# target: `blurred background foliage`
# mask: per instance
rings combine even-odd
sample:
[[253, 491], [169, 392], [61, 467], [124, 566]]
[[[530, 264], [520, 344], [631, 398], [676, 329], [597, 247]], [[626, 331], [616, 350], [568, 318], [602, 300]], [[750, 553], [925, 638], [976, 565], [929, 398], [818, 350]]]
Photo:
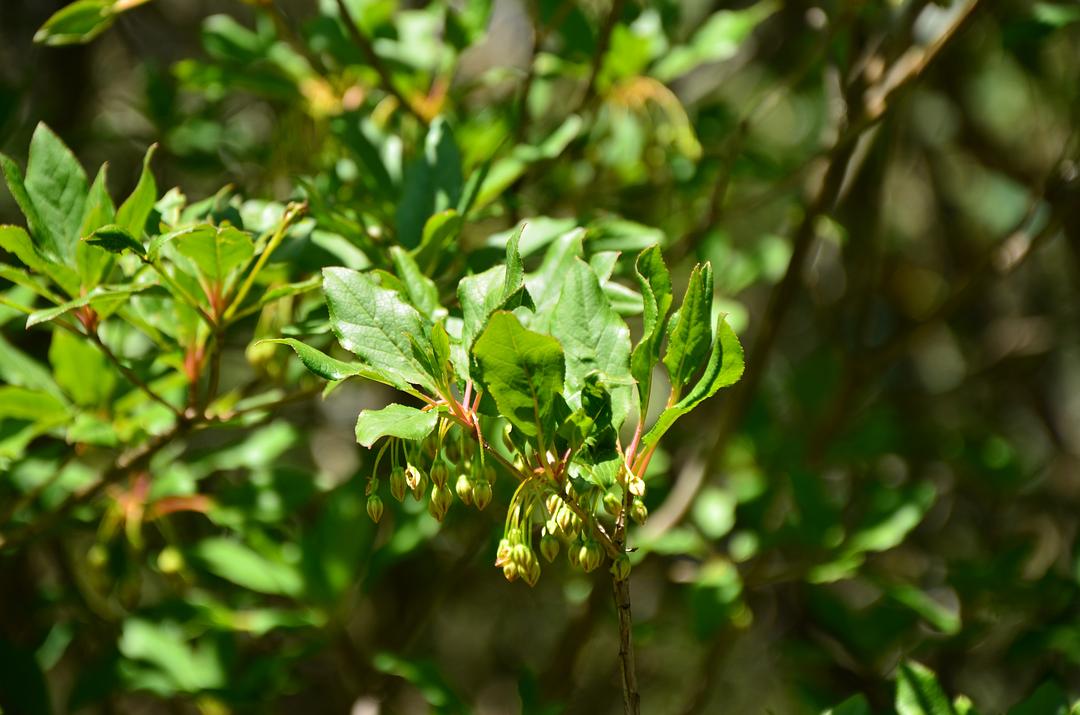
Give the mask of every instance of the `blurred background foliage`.
[[[1080, 204], [1077, 127], [1080, 123], [1080, 7], [1070, 0], [745, 2], [597, 0], [345, 0], [355, 24], [342, 22], [338, 1], [86, 0], [48, 25], [59, 0], [7, 0], [0, 5], [0, 150], [21, 159], [37, 121], [48, 122], [88, 167], [110, 162], [113, 193], [134, 187], [147, 145], [157, 141], [156, 182], [198, 200], [212, 195], [309, 200], [305, 239], [282, 247], [283, 271], [299, 279], [323, 265], [385, 266], [389, 242], [417, 246], [429, 215], [456, 206], [469, 216], [457, 239], [471, 268], [497, 260], [508, 229], [526, 219], [525, 255], [581, 229], [587, 252], [632, 251], [659, 240], [680, 283], [696, 260], [713, 260], [718, 299], [747, 347], [747, 378], [675, 430], [651, 469], [648, 524], [631, 535], [639, 675], [646, 713], [819, 713], [854, 695], [833, 713], [987, 713], [1014, 712], [1066, 713], [1066, 692], [1080, 693], [1080, 577], [1075, 510], [1080, 502]], [[616, 713], [615, 620], [605, 580], [557, 568], [534, 589], [505, 583], [492, 563], [499, 516], [452, 514], [442, 527], [410, 501], [375, 528], [364, 514], [363, 481], [371, 462], [352, 440], [356, 412], [387, 401], [380, 387], [350, 384], [251, 428], [201, 433], [156, 457], [148, 483], [123, 484], [0, 557], [0, 700], [5, 712]], [[18, 410], [0, 410], [0, 533], [36, 522], [95, 479], [94, 466], [53, 433], [22, 445]], [[58, 359], [45, 330], [24, 331], [17, 313], [0, 311], [0, 377], [20, 359], [35, 359], [69, 393], [96, 367]], [[230, 344], [223, 380], [247, 370], [301, 373], [283, 352]], [[23, 223], [10, 197], [2, 193], [0, 223]], [[284, 327], [265, 312], [251, 333], [267, 335]], [[233, 201], [253, 225], [267, 204]], [[445, 294], [463, 266], [438, 268]]]

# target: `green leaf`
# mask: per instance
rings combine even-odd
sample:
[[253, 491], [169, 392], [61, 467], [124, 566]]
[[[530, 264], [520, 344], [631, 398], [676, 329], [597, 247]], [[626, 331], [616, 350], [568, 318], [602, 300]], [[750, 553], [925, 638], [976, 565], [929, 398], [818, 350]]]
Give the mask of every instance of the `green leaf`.
[[431, 275], [440, 261], [445, 255], [450, 245], [459, 235], [465, 222], [460, 214], [453, 208], [434, 214], [425, 222], [420, 243], [411, 253], [417, 264], [426, 275]]
[[72, 153], [46, 125], [39, 123], [31, 140], [25, 180], [19, 175], [17, 166], [10, 160], [5, 158], [3, 166], [10, 190], [26, 217], [35, 243], [46, 255], [73, 266], [88, 187], [86, 174]]
[[897, 684], [895, 705], [898, 715], [955, 715], [949, 700], [932, 672], [924, 666], [914, 661], [907, 661], [900, 665], [897, 674]]
[[653, 245], [640, 253], [635, 262], [635, 274], [641, 290], [643, 310], [642, 314], [643, 330], [642, 335], [631, 356], [631, 373], [638, 385], [639, 409], [643, 419], [647, 410], [651, 388], [653, 368], [658, 361], [668, 313], [673, 301], [671, 278], [658, 245]]
[[115, 222], [136, 239], [141, 239], [148, 219], [152, 212], [157, 199], [157, 188], [155, 179], [150, 168], [150, 164], [158, 145], [153, 143], [148, 149], [144, 157], [142, 172], [135, 188], [132, 193], [117, 210]]
[[435, 429], [439, 420], [439, 414], [436, 410], [423, 411], [416, 408], [395, 403], [378, 410], [361, 410], [355, 428], [357, 443], [369, 448], [381, 437], [393, 437], [411, 441], [423, 440]]
[[416, 309], [404, 302], [396, 292], [378, 287], [368, 275], [348, 269], [332, 267], [323, 269], [324, 286], [332, 327], [342, 347], [360, 357], [364, 363], [382, 375], [386, 381], [397, 386], [410, 383], [430, 392], [435, 390], [432, 378], [414, 352], [419, 350], [430, 355], [431, 347], [424, 321]]
[[154, 284], [143, 284], [119, 287], [100, 286], [81, 297], [51, 308], [36, 311], [28, 316], [26, 323], [26, 329], [55, 319], [75, 309], [86, 306], [90, 306], [103, 316], [110, 315], [133, 294], [152, 288]]
[[1057, 683], [1047, 682], [1037, 688], [1035, 692], [1023, 701], [1009, 709], [1008, 715], [1069, 715], [1069, 704], [1065, 693]]
[[76, 263], [82, 287], [91, 288], [97, 286], [105, 277], [114, 260], [106, 251], [85, 240], [96, 231], [114, 222], [115, 216], [115, 208], [107, 187], [107, 165], [103, 165], [89, 189], [80, 226], [79, 235], [83, 240], [76, 246]]
[[299, 596], [303, 589], [303, 579], [298, 569], [281, 561], [268, 558], [240, 542], [229, 538], [219, 537], [204, 539], [194, 547], [193, 554], [209, 571], [226, 580], [250, 590], [272, 595]]
[[531, 298], [525, 288], [523, 267], [518, 249], [522, 226], [509, 237], [506, 248], [506, 264], [495, 266], [480, 274], [464, 277], [458, 284], [458, 294], [463, 316], [462, 342], [467, 352], [470, 348], [494, 311], [502, 309], [512, 309], [520, 305], [531, 305]]
[[198, 230], [176, 237], [175, 244], [177, 251], [193, 261], [202, 275], [214, 284], [222, 285], [235, 270], [245, 265], [254, 254], [254, 246], [251, 236], [247, 233], [231, 226], [222, 226], [213, 231]]
[[449, 127], [444, 119], [440, 117], [434, 120], [428, 129], [423, 148], [423, 154], [410, 165], [405, 174], [402, 197], [397, 212], [398, 241], [404, 248], [412, 248], [420, 245], [426, 223], [433, 214], [456, 207], [460, 198], [463, 184], [460, 153]]
[[161, 695], [171, 695], [176, 692], [193, 693], [221, 688], [227, 683], [226, 671], [212, 640], [203, 640], [200, 646], [196, 647], [188, 643], [188, 638], [180, 627], [171, 623], [159, 623], [137, 618], [129, 618], [124, 621], [123, 630], [117, 646], [122, 655], [131, 661], [142, 662], [152, 666], [152, 671], [136, 670], [132, 677], [134, 687], [139, 687], [141, 680], [149, 681], [141, 686], [156, 691]]
[[563, 389], [565, 362], [562, 348], [556, 338], [526, 330], [512, 313], [500, 311], [493, 314], [473, 347], [473, 355], [479, 369], [478, 379], [495, 401], [502, 415], [517, 429], [527, 436], [538, 438], [541, 447], [545, 446], [547, 437], [551, 432], [555, 417], [556, 399]]
[[864, 695], [858, 694], [847, 699], [837, 706], [825, 711], [821, 715], [872, 715], [872, 711]]
[[0, 419], [10, 418], [36, 422], [53, 422], [65, 419], [69, 414], [66, 405], [55, 396], [45, 391], [28, 389], [11, 385], [0, 385]]
[[711, 265], [707, 263], [697, 265], [692, 271], [683, 301], [678, 311], [672, 316], [669, 331], [667, 348], [663, 362], [668, 371], [675, 394], [679, 394], [682, 388], [700, 368], [712, 341], [711, 314], [713, 287]]
[[0, 335], [0, 380], [9, 384], [23, 387], [33, 390], [47, 393], [55, 398], [64, 399], [63, 391], [53, 378], [47, 368], [16, 348]]
[[667, 82], [685, 74], [707, 62], [719, 62], [735, 56], [742, 42], [746, 40], [756, 27], [779, 9], [780, 4], [774, 0], [764, 0], [741, 10], [722, 10], [709, 17], [697, 30], [688, 44], [673, 48], [653, 67], [652, 74], [658, 79]]
[[350, 363], [335, 359], [315, 348], [292, 338], [260, 340], [258, 344], [267, 343], [282, 344], [290, 346], [307, 369], [316, 375], [327, 380], [336, 381], [355, 376], [363, 376], [372, 379], [376, 379], [376, 374], [357, 363]]
[[62, 330], [53, 331], [49, 352], [49, 360], [53, 367], [53, 374], [56, 382], [76, 404], [86, 407], [99, 407], [107, 403], [114, 391], [117, 383], [117, 376], [101, 352], [85, 339]]
[[434, 282], [423, 273], [411, 255], [399, 246], [392, 246], [390, 251], [396, 274], [405, 287], [409, 300], [425, 317], [432, 321], [436, 320], [438, 316], [445, 313], [439, 302], [439, 292]]
[[146, 256], [146, 250], [142, 244], [132, 236], [128, 230], [117, 224], [102, 226], [84, 239], [87, 244], [98, 247], [112, 253], [121, 254], [125, 251], [129, 250], [140, 256]]
[[177, 240], [186, 240], [191, 239], [201, 243], [212, 240], [218, 229], [210, 224], [198, 224], [193, 226], [189, 226], [155, 236], [151, 239], [147, 249], [147, 260], [151, 262], [156, 261], [165, 245]]
[[691, 391], [673, 406], [664, 410], [655, 423], [642, 438], [642, 445], [650, 446], [659, 440], [677, 419], [690, 411], [703, 401], [713, 395], [720, 389], [731, 385], [738, 381], [744, 370], [744, 360], [742, 347], [736, 335], [721, 315], [717, 321], [714, 345], [702, 375]]
[[573, 408], [580, 406], [580, 400], [573, 396], [583, 388], [587, 375], [598, 371], [602, 381], [610, 388], [614, 429], [618, 429], [630, 410], [633, 392], [630, 362], [631, 345], [628, 327], [609, 304], [595, 273], [584, 261], [577, 259], [570, 264], [553, 316], [552, 333], [560, 342], [566, 354], [566, 390], [571, 396], [568, 401]]
[[54, 13], [37, 32], [34, 36], [34, 42], [49, 45], [63, 45], [85, 43], [92, 40], [113, 24], [115, 17], [110, 11], [114, 0], [77, 0]]

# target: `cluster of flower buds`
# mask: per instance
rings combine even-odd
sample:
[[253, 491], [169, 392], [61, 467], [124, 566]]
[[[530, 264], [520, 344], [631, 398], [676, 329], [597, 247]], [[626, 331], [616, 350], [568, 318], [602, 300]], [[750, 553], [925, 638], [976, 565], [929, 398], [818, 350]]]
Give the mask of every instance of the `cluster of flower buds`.
[[[467, 505], [473, 505], [482, 510], [491, 502], [496, 473], [493, 467], [474, 457], [474, 447], [458, 435], [440, 445], [434, 439], [411, 445], [404, 451], [404, 463], [398, 463], [396, 449], [400, 443], [388, 444], [394, 463], [389, 476], [390, 494], [401, 503], [410, 493], [417, 502], [428, 496], [428, 512], [440, 522], [444, 519], [456, 496]], [[377, 492], [380, 480], [373, 476], [367, 484], [367, 507], [369, 516], [377, 522], [385, 508]], [[452, 471], [456, 468], [460, 470], [455, 481], [451, 482]], [[426, 472], [423, 463], [430, 463], [430, 467]]]
[[459, 499], [467, 505], [474, 505], [482, 511], [491, 501], [493, 494], [493, 486], [495, 479], [495, 469], [489, 464], [482, 465], [476, 461], [471, 461], [464, 464], [455, 482], [455, 491]]
[[495, 563], [496, 567], [501, 568], [506, 579], [511, 582], [520, 577], [531, 586], [535, 585], [540, 575], [540, 564], [535, 552], [531, 547], [528, 537], [523, 534], [522, 529], [514, 527], [508, 530], [506, 535], [500, 542]]

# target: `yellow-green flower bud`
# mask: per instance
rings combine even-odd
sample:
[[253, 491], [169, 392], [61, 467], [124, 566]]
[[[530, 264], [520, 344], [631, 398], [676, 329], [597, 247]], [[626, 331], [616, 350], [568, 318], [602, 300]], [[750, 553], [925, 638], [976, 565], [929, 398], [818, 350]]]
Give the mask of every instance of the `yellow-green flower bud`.
[[644, 496], [646, 489], [644, 480], [639, 477], [631, 477], [628, 487], [631, 494], [638, 497]]
[[[421, 471], [417, 470], [419, 477], [417, 481], [416, 486], [411, 488], [413, 496], [416, 501], [422, 501], [428, 486], [428, 476]], [[408, 478], [408, 471], [406, 471], [406, 475]]]
[[157, 566], [162, 573], [169, 574], [173, 574], [179, 572], [184, 566], [184, 558], [180, 551], [172, 546], [167, 546], [158, 554], [157, 561]]
[[367, 513], [373, 522], [378, 523], [380, 520], [383, 513], [384, 507], [382, 500], [377, 494], [371, 494], [367, 499], [367, 505], [366, 503]]
[[440, 487], [445, 485], [449, 478], [449, 470], [445, 464], [438, 460], [436, 463], [432, 465], [430, 472], [430, 478], [433, 484]]
[[395, 499], [400, 502], [404, 500], [407, 489], [407, 485], [405, 475], [405, 470], [400, 466], [393, 469], [389, 478], [390, 488], [390, 492]]
[[472, 485], [472, 495], [474, 503], [479, 510], [483, 510], [491, 501], [492, 497], [492, 485], [486, 481], [482, 480]]
[[510, 562], [513, 551], [512, 543], [504, 537], [499, 543], [495, 565], [497, 567], [501, 567]]
[[576, 543], [571, 543], [567, 549], [567, 557], [568, 561], [573, 568], [581, 568], [580, 553], [580, 545]]
[[610, 491], [603, 496], [603, 505], [605, 510], [613, 517], [617, 518], [622, 509], [622, 502], [619, 496]]
[[540, 577], [541, 571], [539, 562], [534, 555], [522, 572], [522, 576], [525, 581], [530, 587], [534, 587]]
[[458, 497], [464, 504], [468, 506], [472, 505], [474, 492], [472, 483], [467, 474], [463, 473], [458, 475], [455, 485], [455, 491]]
[[502, 567], [504, 576], [508, 582], [513, 582], [519, 577], [519, 570], [517, 565], [512, 561], [507, 563]]
[[642, 500], [635, 498], [632, 504], [630, 513], [633, 520], [639, 525], [643, 525], [646, 523], [648, 516], [648, 511]]
[[630, 560], [626, 554], [623, 554], [614, 560], [610, 570], [616, 581], [624, 581], [629, 577], [631, 569]]
[[554, 561], [558, 554], [560, 547], [559, 539], [550, 532], [542, 536], [540, 543], [540, 550], [545, 559], [550, 563]]
[[413, 464], [408, 464], [405, 468], [405, 477], [408, 488], [415, 491], [420, 483], [423, 475], [421, 471]]

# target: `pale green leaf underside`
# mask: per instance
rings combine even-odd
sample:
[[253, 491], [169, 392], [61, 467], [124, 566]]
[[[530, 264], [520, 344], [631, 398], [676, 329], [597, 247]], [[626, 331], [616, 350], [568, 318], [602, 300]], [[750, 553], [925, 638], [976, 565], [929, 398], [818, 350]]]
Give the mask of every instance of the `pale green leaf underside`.
[[412, 407], [395, 403], [379, 410], [362, 410], [358, 418], [355, 430], [358, 443], [369, 448], [379, 439], [385, 437], [393, 437], [410, 441], [424, 440], [435, 428], [439, 420], [439, 413], [434, 410], [425, 411]]

